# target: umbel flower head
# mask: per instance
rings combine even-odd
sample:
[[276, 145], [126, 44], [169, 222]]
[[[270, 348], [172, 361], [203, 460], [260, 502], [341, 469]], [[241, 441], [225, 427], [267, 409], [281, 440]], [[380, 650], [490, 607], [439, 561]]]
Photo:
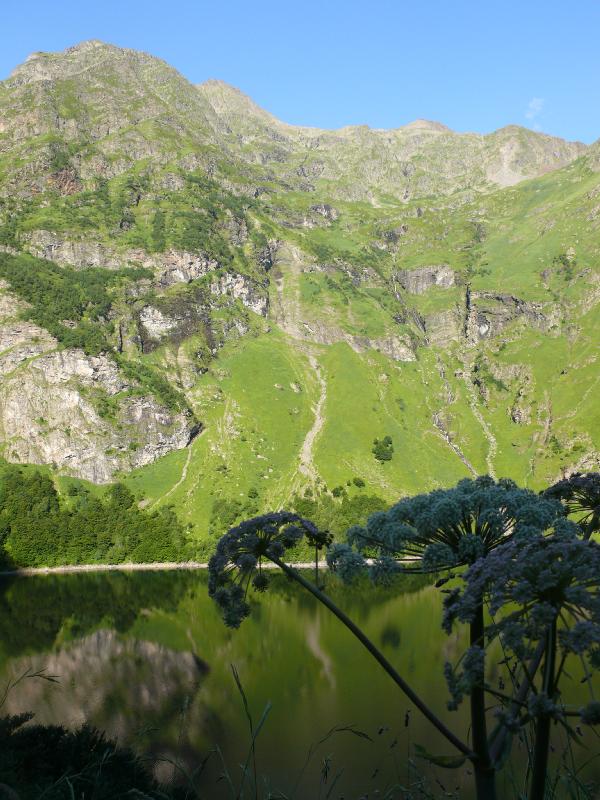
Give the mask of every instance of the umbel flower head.
[[404, 570], [434, 571], [472, 564], [511, 538], [538, 534], [548, 528], [557, 517], [565, 514], [562, 504], [554, 498], [541, 497], [532, 491], [520, 488], [510, 480], [503, 479], [497, 482], [486, 475], [473, 480], [466, 479], [459, 482], [455, 488], [434, 491], [401, 500], [387, 511], [373, 514], [365, 527], [355, 526], [348, 531], [348, 541], [355, 549], [339, 549], [332, 554], [331, 567], [346, 575], [359, 570], [356, 550], [364, 556], [372, 556], [379, 572], [385, 575], [390, 573], [389, 559], [404, 559]]
[[[523, 538], [515, 537], [500, 545], [484, 559], [477, 560], [463, 575], [463, 588], [455, 588], [446, 594], [443, 627], [449, 635], [455, 622], [472, 623], [484, 597], [493, 621], [485, 631], [487, 643], [499, 636], [505, 653], [514, 655], [522, 664], [532, 658], [541, 641], [546, 641], [550, 630], [558, 630], [558, 644], [565, 658], [571, 653], [586, 660], [592, 671], [600, 667], [600, 545], [581, 538], [581, 528], [563, 517], [555, 522], [552, 530]], [[547, 715], [562, 720], [563, 710], [554, 697], [547, 697], [541, 689], [530, 694], [526, 708], [528, 718]], [[456, 708], [473, 673], [472, 665], [464, 663], [462, 671], [456, 672], [447, 664], [446, 675], [452, 696], [450, 708]], [[598, 709], [593, 703], [580, 711], [582, 721], [591, 724]], [[517, 725], [522, 710], [509, 713], [502, 721], [509, 727]]]
[[291, 512], [273, 512], [245, 521], [228, 531], [219, 541], [215, 553], [209, 561], [209, 593], [221, 610], [225, 623], [230, 627], [238, 627], [250, 611], [247, 596], [250, 586], [259, 591], [265, 591], [269, 584], [268, 576], [262, 572], [262, 560], [279, 561], [289, 549], [293, 548], [304, 538], [312, 548], [319, 550], [330, 543], [332, 538], [329, 533], [321, 531], [311, 522]]
[[464, 588], [454, 590], [446, 596], [443, 626], [449, 634], [455, 621], [468, 622], [472, 620], [476, 606], [482, 596], [488, 599], [490, 613], [494, 621], [487, 631], [489, 638], [499, 635], [506, 649], [523, 659], [531, 656], [537, 643], [545, 637], [550, 625], [559, 620], [559, 643], [563, 652], [586, 656], [592, 669], [600, 668], [600, 544], [580, 539], [580, 530], [572, 521], [558, 520], [549, 534], [529, 537], [525, 540], [514, 539], [500, 546], [485, 559], [479, 560], [468, 569], [464, 577]]
[[576, 515], [579, 523], [585, 528], [587, 539], [594, 532], [600, 530], [600, 473], [593, 472], [585, 474], [577, 473], [554, 484], [543, 493], [544, 497], [561, 501], [565, 508], [567, 513]]

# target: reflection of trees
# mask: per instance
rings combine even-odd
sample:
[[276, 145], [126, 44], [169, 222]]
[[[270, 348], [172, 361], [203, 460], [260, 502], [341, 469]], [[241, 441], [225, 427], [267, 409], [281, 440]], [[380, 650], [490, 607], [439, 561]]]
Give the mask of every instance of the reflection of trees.
[[401, 631], [398, 626], [388, 623], [382, 630], [380, 639], [382, 646], [396, 649], [400, 646], [401, 640]]
[[[4, 541], [5, 543], [7, 532], [5, 527], [3, 531], [3, 522], [0, 520], [0, 571], [6, 570], [6, 571], [14, 569], [14, 565], [10, 556], [4, 546]], [[2, 591], [2, 586], [3, 578], [0, 577], [0, 594]]]
[[[388, 587], [374, 586], [369, 579], [356, 581], [352, 586], [342, 583], [336, 576], [323, 572], [327, 592], [335, 601], [350, 611], [355, 617], [365, 618], [371, 615], [375, 609], [388, 604], [396, 597], [414, 593], [433, 583], [431, 577], [426, 575], [401, 575], [396, 577]], [[269, 593], [293, 602], [297, 608], [311, 612], [319, 606], [318, 602], [309, 594], [299, 591], [298, 586], [280, 573], [270, 575]], [[258, 601], [252, 608], [253, 616], [261, 604]]]
[[181, 599], [200, 579], [196, 573], [182, 571], [176, 573], [160, 572], [110, 573], [55, 575], [5, 579], [0, 579], [0, 644], [6, 656], [17, 656], [25, 652], [40, 652], [52, 647], [64, 626], [68, 621], [68, 635], [73, 638], [83, 636], [103, 623], [121, 632], [127, 631], [134, 623], [142, 609], [149, 608], [172, 612], [176, 610]]

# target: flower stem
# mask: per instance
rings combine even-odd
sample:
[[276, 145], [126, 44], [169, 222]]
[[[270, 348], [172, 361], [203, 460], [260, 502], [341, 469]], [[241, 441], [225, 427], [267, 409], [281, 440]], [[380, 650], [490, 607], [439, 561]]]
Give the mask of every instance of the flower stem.
[[[495, 800], [496, 796], [495, 779], [495, 770], [491, 762], [488, 745], [485, 703], [485, 692], [483, 684], [472, 687], [470, 695], [471, 724], [473, 749], [477, 758], [473, 761], [477, 796], [486, 800]], [[484, 622], [483, 603], [481, 602], [478, 606], [473, 620], [470, 625], [470, 646], [484, 648]]]
[[[529, 800], [544, 800], [549, 751], [551, 718], [550, 714], [546, 713], [540, 716], [537, 723], [532, 779], [529, 796]], [[555, 690], [555, 680], [557, 637], [557, 624], [555, 619], [550, 626], [546, 635], [546, 652], [544, 665], [543, 690], [549, 700], [553, 698]]]

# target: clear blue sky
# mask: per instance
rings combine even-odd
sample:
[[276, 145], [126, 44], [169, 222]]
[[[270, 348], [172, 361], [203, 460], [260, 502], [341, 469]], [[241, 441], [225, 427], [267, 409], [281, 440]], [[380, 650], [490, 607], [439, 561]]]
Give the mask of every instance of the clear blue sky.
[[0, 23], [0, 77], [4, 77], [33, 50], [59, 50], [86, 39], [95, 38], [159, 55], [196, 83], [213, 76], [234, 84], [283, 121], [329, 128], [364, 123], [377, 127], [397, 127], [419, 117], [441, 121], [456, 130], [486, 132], [513, 122], [571, 139], [591, 142], [600, 137], [600, 0], [410, 0], [320, 0], [165, 0], [2, 0]]

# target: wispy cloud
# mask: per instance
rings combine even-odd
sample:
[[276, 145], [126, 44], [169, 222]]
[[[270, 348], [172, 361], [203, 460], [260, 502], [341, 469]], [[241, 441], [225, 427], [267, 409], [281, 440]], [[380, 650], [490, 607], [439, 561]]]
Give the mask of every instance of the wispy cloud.
[[[534, 122], [539, 116], [543, 110], [546, 101], [542, 98], [537, 97], [533, 97], [529, 102], [526, 109], [525, 114], [525, 118], [531, 122]], [[535, 124], [533, 128], [539, 129], [539, 125]]]

